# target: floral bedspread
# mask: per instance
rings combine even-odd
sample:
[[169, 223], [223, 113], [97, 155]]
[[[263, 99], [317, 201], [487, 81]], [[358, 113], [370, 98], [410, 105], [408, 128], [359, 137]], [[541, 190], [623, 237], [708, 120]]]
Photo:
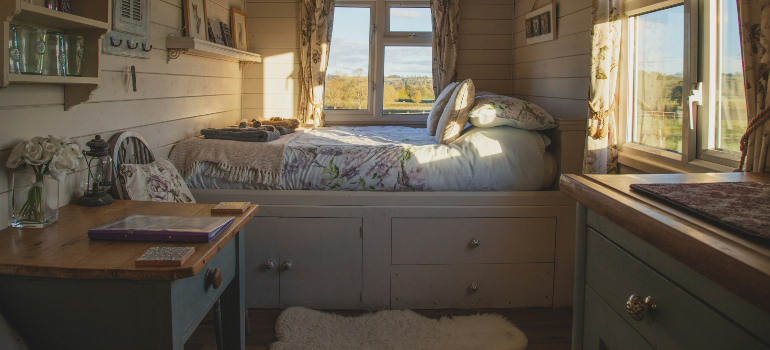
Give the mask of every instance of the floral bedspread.
[[205, 166], [187, 181], [189, 186], [195, 188], [231, 188], [305, 190], [416, 191], [536, 190], [549, 186], [555, 173], [555, 160], [544, 151], [550, 141], [540, 133], [507, 127], [467, 129], [458, 140], [449, 145], [438, 145], [433, 137], [428, 135], [426, 129], [394, 126], [372, 127], [328, 127], [316, 128], [290, 141], [284, 151], [281, 186], [267, 186], [255, 184], [233, 183], [204, 176]]

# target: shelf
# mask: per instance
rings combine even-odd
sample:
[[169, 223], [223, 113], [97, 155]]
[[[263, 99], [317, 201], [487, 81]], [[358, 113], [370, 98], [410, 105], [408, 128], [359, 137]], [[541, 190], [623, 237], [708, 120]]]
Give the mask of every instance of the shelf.
[[262, 57], [258, 54], [237, 49], [195, 38], [191, 37], [169, 36], [166, 40], [166, 46], [168, 53], [168, 60], [177, 58], [180, 54], [184, 53], [225, 60], [239, 62], [241, 68], [253, 63], [262, 62]]
[[16, 20], [42, 24], [51, 27], [65, 29], [97, 29], [110, 30], [109, 23], [95, 20], [80, 16], [75, 15], [53, 10], [40, 6], [21, 2], [21, 12], [13, 17]]
[[100, 82], [100, 78], [96, 77], [61, 76], [39, 75], [17, 74], [9, 74], [9, 82], [26, 83], [40, 83], [63, 84], [94, 84], [98, 85]]

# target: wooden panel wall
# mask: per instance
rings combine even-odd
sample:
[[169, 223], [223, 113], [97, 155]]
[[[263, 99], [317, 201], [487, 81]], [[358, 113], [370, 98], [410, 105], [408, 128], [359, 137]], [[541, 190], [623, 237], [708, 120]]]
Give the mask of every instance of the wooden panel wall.
[[[70, 137], [84, 148], [85, 143], [98, 133], [107, 138], [120, 131], [133, 130], [144, 136], [157, 156], [165, 157], [175, 142], [198, 134], [201, 128], [231, 125], [242, 119], [242, 74], [237, 63], [187, 55], [183, 55], [169, 63], [166, 62], [165, 38], [169, 35], [182, 35], [182, 0], [152, 0], [152, 50], [150, 59], [136, 59], [107, 55], [102, 56], [102, 83], [89, 102], [64, 112], [64, 94], [62, 85], [14, 84], [0, 91], [0, 162], [0, 228], [10, 226], [11, 174], [5, 163], [13, 146], [20, 141], [50, 134]], [[85, 178], [85, 165], [82, 161], [80, 169], [69, 175], [60, 186], [60, 205], [66, 205], [81, 195], [78, 183]], [[229, 22], [229, 7], [244, 9], [243, 0], [208, 0], [207, 7], [209, 17]], [[135, 64], [137, 75], [137, 93], [127, 89], [125, 69]]]
[[265, 119], [273, 117], [296, 118], [299, 89], [298, 73], [299, 67], [299, 0], [246, 0], [246, 11], [248, 18], [250, 50], [260, 54], [263, 60], [262, 64], [253, 65], [245, 69], [243, 98], [244, 118], [250, 119]]
[[[527, 46], [524, 27], [525, 14], [531, 12], [533, 5], [539, 0], [515, 0], [515, 7], [513, 51], [512, 63], [513, 67], [512, 96], [536, 103], [555, 117], [564, 118], [587, 118], [588, 114], [587, 100], [589, 83], [590, 61], [591, 0], [561, 0], [555, 1], [558, 16], [557, 29], [557, 39]], [[547, 1], [540, 0], [537, 6], [548, 5]]]
[[457, 80], [472, 79], [477, 91], [489, 91], [499, 94], [508, 95], [512, 94], [512, 87], [511, 83], [512, 75], [513, 54], [514, 12], [513, 0], [460, 0], [460, 16], [457, 67]]

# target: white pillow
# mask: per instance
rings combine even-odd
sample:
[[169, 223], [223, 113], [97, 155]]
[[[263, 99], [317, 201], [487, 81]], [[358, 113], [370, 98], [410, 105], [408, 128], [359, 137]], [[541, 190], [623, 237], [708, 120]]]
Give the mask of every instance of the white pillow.
[[472, 125], [486, 128], [500, 126], [507, 126], [527, 130], [543, 130], [552, 128], [557, 126], [553, 117], [540, 107], [532, 103], [511, 97], [499, 95], [483, 95], [477, 94], [474, 106], [469, 115], [469, 120]]
[[475, 87], [471, 79], [467, 79], [456, 87], [452, 94], [442, 115], [436, 130], [436, 141], [440, 144], [449, 144], [458, 138], [463, 130], [468, 120], [469, 113], [474, 104], [475, 96]]
[[452, 82], [442, 91], [436, 99], [430, 112], [427, 119], [427, 128], [429, 136], [435, 136], [437, 127], [444, 110], [454, 90], [458, 84], [457, 82]]
[[165, 159], [159, 159], [154, 162], [146, 164], [122, 164], [120, 170], [120, 176], [124, 179], [127, 195], [131, 200], [188, 203], [196, 203], [190, 191], [185, 182], [171, 162]]

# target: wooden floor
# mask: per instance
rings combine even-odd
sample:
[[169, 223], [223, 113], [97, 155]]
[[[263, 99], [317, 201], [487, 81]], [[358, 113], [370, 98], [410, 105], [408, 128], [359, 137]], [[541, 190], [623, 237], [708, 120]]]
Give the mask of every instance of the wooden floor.
[[[496, 313], [502, 315], [511, 321], [526, 334], [529, 340], [529, 350], [559, 349], [570, 349], [571, 341], [571, 311], [567, 309], [537, 308], [529, 309], [481, 309], [459, 310], [413, 310], [416, 312], [429, 318], [439, 318], [443, 316], [458, 316], [473, 315], [479, 313]], [[250, 309], [249, 313], [252, 333], [246, 339], [247, 350], [266, 350], [271, 343], [277, 340], [275, 336], [274, 327], [281, 310], [264, 310]], [[193, 334], [185, 346], [185, 350], [216, 350], [216, 345], [213, 325], [211, 323], [211, 315], [209, 315]], [[336, 310], [328, 311], [347, 316], [357, 316], [366, 312], [362, 311], [347, 311]]]

